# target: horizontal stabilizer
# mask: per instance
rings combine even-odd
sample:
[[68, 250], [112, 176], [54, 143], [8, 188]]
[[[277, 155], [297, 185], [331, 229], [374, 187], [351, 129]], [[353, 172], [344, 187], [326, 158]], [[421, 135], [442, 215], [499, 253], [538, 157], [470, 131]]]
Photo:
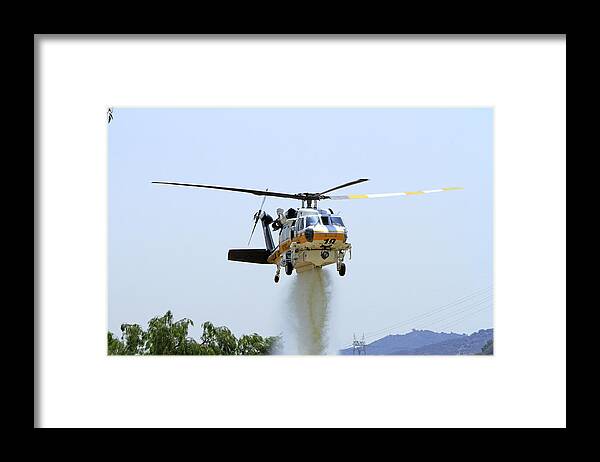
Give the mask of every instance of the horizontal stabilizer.
[[252, 263], [261, 264], [268, 264], [267, 258], [271, 255], [267, 249], [230, 249], [228, 252], [228, 260], [233, 261]]

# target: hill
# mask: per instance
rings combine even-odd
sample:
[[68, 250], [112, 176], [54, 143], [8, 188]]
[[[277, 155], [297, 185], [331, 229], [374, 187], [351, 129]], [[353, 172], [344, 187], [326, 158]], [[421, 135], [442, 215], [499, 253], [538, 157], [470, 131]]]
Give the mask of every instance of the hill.
[[[413, 329], [410, 333], [389, 335], [368, 344], [366, 349], [367, 355], [469, 355], [480, 354], [487, 342], [493, 340], [493, 329], [482, 329], [469, 335], [465, 334], [438, 332], [427, 330], [417, 330]], [[353, 355], [352, 347], [340, 351], [340, 355]]]

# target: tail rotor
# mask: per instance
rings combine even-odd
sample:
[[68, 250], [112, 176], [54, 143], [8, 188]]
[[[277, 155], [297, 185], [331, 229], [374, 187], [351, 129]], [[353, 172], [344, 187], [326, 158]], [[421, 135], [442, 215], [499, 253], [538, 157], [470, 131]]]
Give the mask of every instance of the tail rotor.
[[[259, 209], [254, 215], [254, 222], [253, 226], [247, 246], [249, 246], [258, 222], [260, 218], [265, 201], [267, 196], [263, 196], [263, 200], [262, 201]], [[268, 192], [268, 188], [264, 191]]]

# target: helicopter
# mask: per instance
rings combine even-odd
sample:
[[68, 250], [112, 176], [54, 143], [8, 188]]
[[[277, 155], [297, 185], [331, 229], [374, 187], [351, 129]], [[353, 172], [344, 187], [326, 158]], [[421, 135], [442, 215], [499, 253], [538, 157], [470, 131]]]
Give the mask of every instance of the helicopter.
[[[347, 253], [351, 257], [352, 246], [348, 241], [348, 231], [340, 215], [335, 213], [331, 208], [325, 209], [318, 208], [318, 201], [327, 200], [366, 199], [427, 194], [464, 189], [460, 187], [450, 187], [426, 190], [377, 194], [328, 195], [331, 192], [370, 180], [364, 178], [345, 183], [317, 193], [285, 193], [254, 189], [201, 184], [160, 181], [151, 181], [155, 184], [203, 188], [246, 193], [264, 197], [258, 210], [253, 217], [254, 222], [248, 243], [249, 246], [258, 222], [261, 222], [266, 248], [254, 249], [229, 249], [228, 260], [232, 261], [259, 264], [276, 264], [275, 284], [279, 282], [281, 269], [284, 268], [287, 275], [292, 275], [294, 270], [299, 273], [312, 269], [334, 264], [340, 276], [344, 276], [346, 272], [345, 258]], [[275, 219], [263, 210], [266, 197], [275, 197], [299, 200], [302, 206], [285, 210], [278, 207]], [[271, 230], [279, 232], [279, 244], [275, 245]]]

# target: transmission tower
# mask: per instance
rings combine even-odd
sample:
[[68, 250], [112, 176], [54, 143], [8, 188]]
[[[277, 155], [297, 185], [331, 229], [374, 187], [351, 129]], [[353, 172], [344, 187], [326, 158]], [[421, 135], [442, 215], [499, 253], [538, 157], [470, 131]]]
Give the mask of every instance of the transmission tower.
[[353, 334], [353, 355], [357, 354], [359, 355], [363, 354], [366, 355], [366, 344], [364, 336], [364, 332], [361, 340], [357, 340], [356, 335], [357, 334]]

